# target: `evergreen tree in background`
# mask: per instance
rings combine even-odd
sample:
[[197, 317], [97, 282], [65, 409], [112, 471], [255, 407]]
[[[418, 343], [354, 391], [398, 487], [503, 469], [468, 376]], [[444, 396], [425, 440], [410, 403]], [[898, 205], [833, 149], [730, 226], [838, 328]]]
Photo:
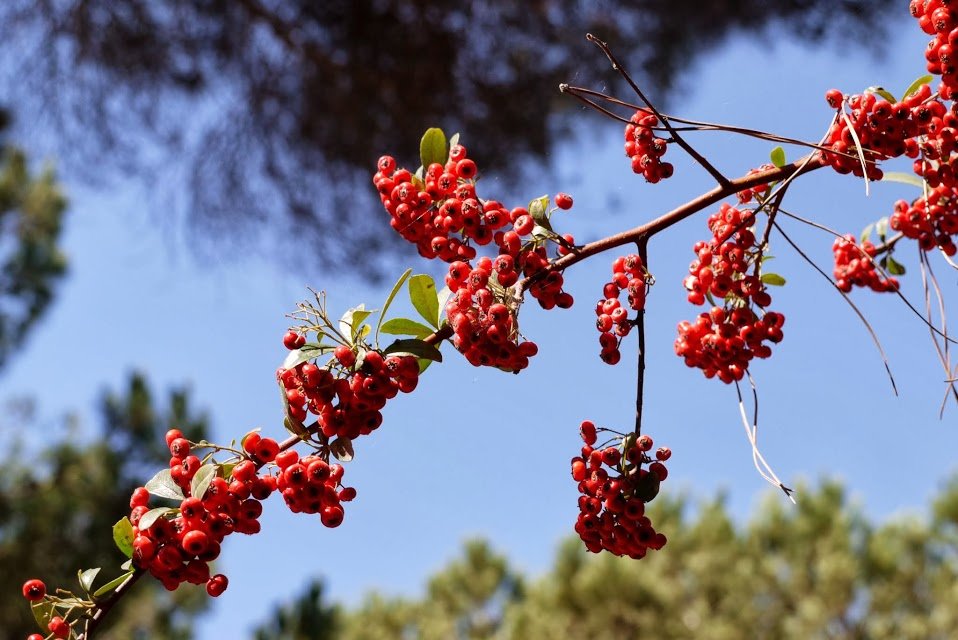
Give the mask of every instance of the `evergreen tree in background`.
[[47, 167], [37, 175], [32, 174], [25, 152], [3, 141], [2, 134], [8, 119], [5, 111], [0, 110], [0, 239], [0, 354], [0, 369], [5, 365], [53, 300], [54, 287], [66, 271], [66, 260], [58, 246], [66, 200], [62, 194], [52, 168]]
[[[169, 452], [158, 448], [167, 429], [176, 426], [194, 441], [205, 437], [208, 418], [193, 407], [186, 389], [171, 390], [164, 402], [156, 398], [142, 374], [132, 374], [122, 393], [106, 393], [101, 400], [102, 425], [95, 435], [76, 433], [76, 429], [42, 426], [45, 443], [41, 452], [27, 450], [27, 445], [10, 443], [0, 463], [0, 580], [0, 629], [0, 639], [21, 640], [38, 628], [17, 594], [24, 580], [37, 573], [50, 577], [51, 584], [77, 586], [77, 567], [113, 569], [124, 559], [114, 545], [110, 532], [116, 520], [129, 510], [130, 493], [169, 461]], [[106, 640], [185, 640], [192, 637], [192, 619], [209, 601], [203, 588], [184, 588], [168, 594], [157, 581], [146, 581], [134, 594], [124, 599], [98, 636]], [[7, 432], [37, 433], [41, 426], [25, 417], [19, 424], [5, 425]]]
[[[669, 553], [651, 555], [639, 563], [607, 554], [589, 555], [576, 539], [563, 543], [548, 574], [527, 584], [505, 560], [484, 542], [467, 542], [463, 555], [431, 578], [423, 599], [391, 598], [372, 593], [353, 611], [322, 602], [322, 591], [316, 584], [258, 631], [256, 640], [360, 640], [457, 639], [464, 640], [600, 638], [630, 640], [637, 638], [731, 640], [741, 639], [798, 640], [825, 638], [836, 640], [943, 640], [954, 637], [958, 617], [958, 477], [934, 501], [929, 517], [897, 517], [881, 525], [869, 522], [837, 483], [827, 482], [816, 488], [803, 487], [797, 508], [783, 504], [779, 495], [771, 496], [743, 527], [734, 524], [721, 498], [693, 508], [687, 499], [662, 496], [650, 508], [652, 519], [670, 531]], [[281, 625], [282, 620], [310, 621], [309, 625]]]

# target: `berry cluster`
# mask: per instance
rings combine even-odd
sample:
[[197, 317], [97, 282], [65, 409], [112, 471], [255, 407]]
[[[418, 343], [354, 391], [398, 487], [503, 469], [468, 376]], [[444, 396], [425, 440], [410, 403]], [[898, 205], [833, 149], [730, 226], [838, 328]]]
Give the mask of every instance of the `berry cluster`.
[[[754, 224], [754, 214], [722, 203], [720, 211], [709, 217], [708, 224], [713, 234], [712, 241], [698, 241], [693, 247], [697, 257], [690, 265], [690, 274], [684, 281], [690, 303], [703, 306], [707, 299], [722, 299], [724, 304], [702, 313], [693, 322], [685, 321], [679, 323], [675, 351], [691, 367], [701, 368], [707, 378], [717, 377], [725, 383], [743, 379], [751, 358], [769, 358], [772, 349], [764, 342], [778, 343], [782, 338], [783, 315], [767, 310], [760, 319], [752, 307], [768, 308], [772, 299], [759, 275], [761, 253], [750, 225]], [[754, 267], [754, 274], [747, 274], [749, 267]]]
[[418, 384], [419, 366], [415, 356], [387, 356], [375, 350], [364, 351], [360, 361], [354, 348], [341, 344], [334, 351], [333, 358], [323, 368], [309, 361], [277, 373], [288, 399], [290, 414], [300, 422], [304, 421], [308, 412], [317, 415], [322, 432], [327, 438], [342, 437], [353, 439], [370, 433], [382, 424], [381, 408], [400, 392], [412, 392]]
[[[923, 250], [928, 251], [938, 246], [947, 256], [954, 256], [958, 250], [954, 239], [958, 234], [958, 183], [953, 186], [939, 183], [936, 187], [929, 187], [929, 194], [927, 198], [923, 197], [917, 199], [911, 204], [901, 199], [895, 203], [893, 212], [889, 218], [889, 225], [893, 230], [901, 232], [905, 237], [916, 239]], [[950, 165], [941, 165], [938, 170], [946, 168]]]
[[176, 428], [168, 432], [166, 438], [171, 454], [171, 476], [185, 495], [173, 517], [166, 517], [166, 513], [149, 519], [149, 492], [143, 486], [135, 490], [130, 500], [131, 512], [129, 518], [134, 530], [133, 561], [138, 568], [147, 570], [169, 590], [175, 590], [181, 583], [204, 584], [210, 596], [219, 596], [227, 588], [228, 580], [221, 574], [210, 576], [209, 563], [219, 556], [221, 543], [227, 535], [235, 532], [253, 534], [260, 531], [258, 519], [262, 512], [261, 500], [266, 499], [276, 488], [275, 476], [257, 476], [258, 465], [271, 461], [280, 450], [276, 441], [254, 433], [247, 437], [244, 447], [251, 457], [236, 464], [231, 470], [230, 479], [214, 475], [200, 495], [191, 495], [191, 483], [200, 466], [200, 459], [190, 453], [190, 444]]
[[502, 254], [494, 261], [486, 257], [479, 258], [476, 268], [471, 268], [466, 262], [456, 262], [450, 265], [446, 280], [447, 285], [452, 293], [445, 307], [447, 319], [454, 332], [452, 342], [473, 366], [492, 366], [508, 371], [517, 372], [528, 366], [529, 359], [539, 351], [534, 342], [520, 340], [514, 301], [507, 298], [502, 285], [496, 286], [490, 282], [495, 272], [500, 284], [505, 273], [507, 280], [514, 278], [514, 260], [507, 254]]
[[323, 525], [330, 528], [338, 527], [344, 519], [344, 511], [341, 503], [350, 501], [356, 497], [356, 490], [351, 487], [342, 487], [341, 482], [344, 472], [344, 466], [337, 464], [330, 464], [319, 455], [311, 455], [301, 458], [295, 450], [288, 450], [278, 455], [275, 461], [280, 470], [277, 482], [278, 488], [291, 511], [295, 513], [319, 514]]
[[649, 183], [656, 183], [673, 175], [674, 169], [672, 164], [661, 160], [667, 150], [667, 140], [655, 136], [654, 130], [659, 124], [658, 118], [647, 109], [639, 109], [630, 119], [630, 123], [625, 126], [625, 153], [631, 160], [631, 166], [634, 173], [643, 175]]
[[[845, 115], [837, 118], [829, 130], [825, 144], [831, 150], [822, 152], [823, 161], [834, 168], [838, 173], [862, 176], [863, 170], [858, 153], [855, 137], [860, 141], [862, 153], [866, 159], [867, 177], [871, 180], [881, 180], [883, 173], [876, 163], [881, 160], [902, 156], [917, 157], [919, 149], [916, 137], [925, 134], [933, 120], [942, 116], [945, 110], [944, 104], [936, 101], [927, 102], [931, 94], [929, 86], [924, 84], [920, 89], [898, 102], [892, 103], [870, 92], [846, 96], [836, 89], [828, 90], [825, 101]], [[846, 103], [850, 110], [847, 114], [843, 112]]]
[[[552, 270], [546, 246], [551, 242], [558, 246], [557, 255], [564, 255], [575, 245], [572, 235], [559, 235], [551, 229], [548, 196], [535, 200], [527, 207], [504, 208], [498, 201], [480, 199], [476, 194], [477, 167], [462, 144], [452, 144], [445, 165], [434, 163], [426, 168], [422, 179], [403, 168], [398, 168], [392, 156], [381, 156], [373, 181], [391, 218], [390, 225], [407, 240], [416, 244], [420, 254], [428, 258], [438, 258], [450, 263], [446, 282], [454, 296], [446, 306], [447, 320], [456, 330], [455, 346], [472, 364], [493, 366], [509, 371], [518, 371], [527, 366], [529, 357], [537, 351], [533, 343], [520, 343], [516, 317], [519, 299], [507, 290], [524, 278], [529, 279], [528, 292], [545, 309], [572, 307], [573, 297], [563, 290], [564, 279], [561, 271]], [[477, 255], [476, 246], [495, 245], [498, 254], [493, 257], [482, 257], [473, 265]], [[573, 198], [560, 192], [555, 198], [556, 208], [566, 210], [573, 206]]]
[[833, 244], [834, 262], [834, 274], [836, 285], [841, 291], [848, 292], [855, 286], [862, 287], [867, 287], [877, 292], [890, 292], [897, 291], [899, 287], [898, 280], [892, 277], [886, 278], [877, 271], [873, 258], [877, 253], [875, 245], [867, 240], [858, 245], [853, 235], [848, 234], [841, 238], [837, 238]]
[[949, 0], [910, 0], [909, 5], [910, 14], [918, 20], [920, 28], [927, 34], [934, 36], [926, 48], [925, 55], [928, 63], [927, 68], [929, 72], [941, 76], [942, 82], [937, 93], [942, 99], [952, 101], [958, 98], [958, 69], [955, 51], [958, 46], [958, 15]]
[[[652, 439], [645, 435], [637, 437], [631, 435], [621, 439], [620, 446], [594, 447], [597, 441], [597, 428], [591, 421], [583, 421], [580, 427], [580, 434], [584, 443], [580, 455], [571, 460], [572, 476], [577, 483], [580, 494], [578, 505], [580, 510], [575, 529], [589, 551], [597, 553], [604, 549], [616, 555], [643, 558], [649, 549], [658, 550], [666, 544], [665, 534], [656, 532], [645, 512], [645, 505], [657, 496], [661, 482], [669, 475], [663, 463], [672, 454], [668, 448], [659, 448], [655, 455], [655, 460], [647, 455], [653, 445]], [[648, 464], [648, 469], [641, 468], [643, 464]]]
[[[595, 311], [597, 316], [596, 327], [599, 332], [600, 358], [608, 364], [613, 365], [619, 361], [621, 356], [619, 349], [620, 340], [629, 334], [633, 326], [628, 309], [640, 312], [644, 310], [646, 297], [646, 271], [640, 256], [635, 253], [615, 258], [612, 265], [612, 280], [604, 285], [603, 290], [604, 298], [597, 302]], [[620, 297], [622, 291], [627, 291], [627, 308], [621, 304]]]

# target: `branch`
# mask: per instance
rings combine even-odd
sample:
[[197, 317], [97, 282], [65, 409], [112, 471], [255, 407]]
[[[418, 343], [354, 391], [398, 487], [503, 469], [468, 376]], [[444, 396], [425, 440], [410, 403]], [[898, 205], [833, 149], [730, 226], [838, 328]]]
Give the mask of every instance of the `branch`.
[[141, 569], [137, 569], [122, 583], [114, 590], [110, 597], [97, 604], [91, 616], [85, 624], [84, 632], [77, 636], [77, 640], [88, 640], [93, 637], [93, 633], [119, 600], [126, 594], [145, 572]]
[[515, 285], [519, 291], [523, 291], [534, 282], [544, 277], [551, 271], [561, 271], [593, 255], [621, 246], [646, 241], [654, 235], [714, 204], [745, 189], [816, 170], [824, 166], [820, 156], [813, 154], [790, 164], [750, 174], [730, 181], [724, 186], [719, 185], [709, 191], [661, 216], [635, 228], [589, 243], [556, 260], [552, 264], [536, 274], [526, 278]]
[[[638, 310], [635, 325], [638, 335], [638, 356], [637, 369], [636, 408], [634, 426], [634, 432], [636, 436], [640, 435], [641, 431], [644, 397], [644, 382], [646, 347], [645, 342], [645, 311], [644, 307]], [[643, 238], [637, 244], [639, 255], [642, 260], [642, 268], [648, 271], [647, 250], [647, 239]]]

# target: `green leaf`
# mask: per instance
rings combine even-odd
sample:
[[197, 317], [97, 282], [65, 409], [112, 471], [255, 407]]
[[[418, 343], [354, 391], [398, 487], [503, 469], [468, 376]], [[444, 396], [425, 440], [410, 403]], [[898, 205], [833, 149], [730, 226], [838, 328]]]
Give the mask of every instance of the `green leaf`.
[[301, 348], [290, 351], [281, 366], [284, 370], [296, 367], [300, 364], [334, 351], [337, 345], [318, 343], [306, 343]]
[[922, 75], [910, 84], [903, 94], [903, 98], [906, 98], [916, 92], [924, 85], [933, 81], [933, 75]]
[[[448, 286], [444, 286], [437, 295], [437, 303], [441, 314], [444, 309], [448, 301], [452, 295], [452, 292]], [[439, 324], [441, 329], [441, 324], [445, 322], [445, 319]]]
[[436, 331], [416, 321], [406, 318], [393, 318], [382, 325], [381, 329], [382, 333], [393, 335], [411, 335], [419, 338], [423, 338], [432, 334]]
[[889, 274], [895, 276], [904, 275], [906, 272], [905, 266], [898, 262], [890, 255], [888, 255], [887, 263], [885, 267]]
[[170, 469], [165, 469], [157, 473], [151, 480], [146, 483], [145, 487], [151, 495], [177, 500], [183, 500], [185, 497], [180, 487], [173, 481]]
[[421, 140], [420, 145], [420, 155], [422, 166], [425, 170], [433, 163], [445, 164], [448, 158], [448, 150], [446, 138], [444, 132], [438, 128], [431, 128], [426, 131]]
[[376, 328], [375, 338], [378, 343], [378, 338], [388, 310], [391, 304], [405, 282], [412, 273], [412, 269], [410, 268], [403, 273], [394, 285], [386, 299], [382, 308]]
[[31, 609], [35, 620], [44, 633], [49, 633], [48, 625], [55, 612], [54, 602], [46, 600], [31, 603]]
[[217, 476], [217, 467], [213, 464], [205, 464], [198, 469], [191, 480], [191, 486], [190, 490], [191, 496], [202, 500], [212, 481]]
[[354, 456], [354, 451], [352, 443], [350, 439], [345, 437], [338, 437], [329, 444], [330, 452], [339, 460], [343, 462], [348, 462], [352, 460]]
[[177, 510], [169, 507], [158, 507], [148, 511], [142, 516], [137, 525], [141, 531], [147, 529], [154, 524], [156, 520], [165, 515], [176, 511]]
[[882, 87], [878, 86], [873, 86], [866, 89], [866, 92], [875, 94], [880, 96], [889, 102], [893, 104], [897, 102], [897, 99], [888, 91]]
[[550, 202], [549, 196], [545, 195], [530, 201], [528, 208], [529, 214], [538, 225], [552, 232], [552, 229], [548, 214], [548, 209]]
[[860, 235], [860, 244], [861, 244], [868, 240], [875, 227], [875, 223], [870, 223], [863, 229]]
[[116, 545], [121, 552], [128, 558], [132, 557], [133, 547], [133, 528], [131, 523], [127, 517], [122, 517], [113, 527], [113, 538]]
[[413, 338], [415, 339], [403, 339], [395, 341], [383, 351], [383, 355], [410, 355], [421, 358], [442, 362], [442, 355], [438, 348], [431, 344], [427, 343], [422, 340]]
[[344, 313], [339, 322], [340, 332], [349, 339], [351, 344], [354, 344], [356, 339], [362, 330], [362, 323], [376, 310], [366, 310], [364, 304], [361, 304], [356, 307], [350, 309]]
[[902, 172], [885, 172], [882, 177], [882, 181], [889, 182], [896, 182], [913, 186], [919, 188], [923, 188], [924, 182], [922, 178], [914, 174]]
[[128, 559], [125, 561], [120, 566], [120, 568], [125, 571], [129, 571], [133, 569], [132, 563], [132, 559]]
[[130, 570], [107, 583], [99, 588], [93, 595], [94, 598], [98, 598], [112, 592], [117, 588], [133, 574], [133, 570]]
[[460, 137], [460, 133], [456, 132], [449, 140], [449, 144], [450, 148], [455, 145], [459, 144]]
[[881, 241], [885, 243], [887, 235], [889, 222], [888, 217], [884, 217], [875, 222], [875, 229], [878, 236]]
[[774, 166], [780, 168], [786, 165], [786, 157], [784, 149], [780, 146], [775, 146], [777, 147], [773, 148], [770, 154], [770, 160]]
[[435, 283], [432, 277], [426, 274], [419, 274], [409, 278], [408, 284], [410, 299], [414, 307], [419, 313], [432, 327], [439, 328], [439, 303]]
[[418, 361], [419, 366], [419, 370], [420, 376], [434, 361], [426, 358], [419, 358]]
[[761, 283], [772, 286], [784, 286], [786, 282], [785, 278], [778, 274], [774, 273], [764, 273], [761, 277]]
[[101, 569], [99, 568], [93, 568], [83, 571], [78, 571], [78, 578], [80, 585], [84, 592], [89, 593], [93, 583], [97, 575]]

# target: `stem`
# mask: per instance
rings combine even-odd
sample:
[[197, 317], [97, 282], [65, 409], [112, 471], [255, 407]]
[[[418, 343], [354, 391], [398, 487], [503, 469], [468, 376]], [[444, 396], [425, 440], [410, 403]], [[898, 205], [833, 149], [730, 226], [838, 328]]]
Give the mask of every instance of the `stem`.
[[[636, 395], [636, 407], [634, 427], [634, 434], [638, 437], [641, 433], [644, 396], [644, 380], [646, 351], [645, 340], [645, 308], [637, 311], [635, 326], [638, 333], [638, 349]], [[644, 269], [648, 271], [647, 252], [647, 238], [643, 238], [637, 244], [639, 254]]]
[[122, 583], [116, 588], [109, 598], [97, 604], [92, 614], [85, 625], [83, 633], [77, 636], [77, 640], [89, 640], [92, 636], [94, 632], [118, 601], [126, 594], [145, 572], [141, 569], [137, 569]]
[[717, 181], [720, 187], [729, 186], [729, 180], [706, 159], [684, 140], [681, 136], [672, 126], [667, 117], [663, 116], [641, 90], [617, 59], [607, 44], [592, 34], [587, 34], [587, 39], [597, 45], [610, 61], [613, 67], [626, 81], [637, 95], [654, 115], [661, 121], [676, 142]]

